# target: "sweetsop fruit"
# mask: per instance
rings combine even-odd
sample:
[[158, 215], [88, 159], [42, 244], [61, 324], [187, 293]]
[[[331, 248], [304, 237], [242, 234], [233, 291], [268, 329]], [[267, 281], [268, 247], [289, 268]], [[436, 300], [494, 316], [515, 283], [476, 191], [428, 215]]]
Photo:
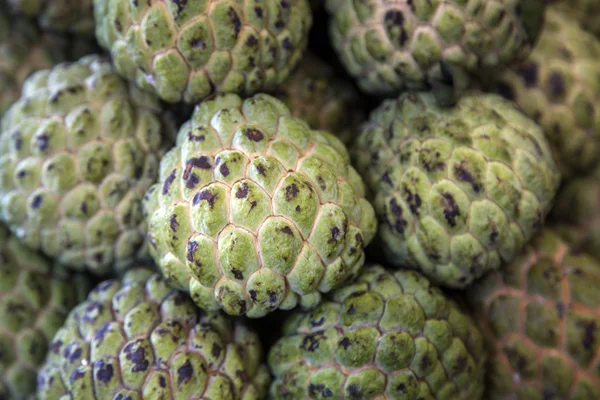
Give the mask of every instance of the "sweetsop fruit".
[[89, 288], [89, 282], [82, 274], [70, 275], [63, 267], [51, 265], [50, 261], [19, 243], [15, 237], [10, 235], [6, 228], [0, 224], [0, 399], [19, 399], [34, 398], [36, 383], [37, 370], [42, 365], [52, 339], [57, 330], [61, 327], [71, 309], [84, 299]]
[[475, 314], [474, 318], [480, 325], [490, 352], [486, 399], [577, 400], [591, 400], [600, 398], [600, 294], [600, 263], [593, 257], [573, 250], [550, 229], [544, 228], [518, 257], [498, 271], [494, 271], [472, 286], [467, 293]]
[[23, 243], [46, 254], [71, 268], [102, 274], [131, 265], [143, 253], [146, 229], [141, 207], [142, 196], [158, 176], [159, 156], [164, 153], [162, 133], [165, 128], [158, 99], [133, 87], [119, 76], [108, 61], [92, 55], [70, 64], [59, 64], [51, 70], [38, 71], [25, 82], [21, 99], [8, 110], [3, 118], [0, 139], [0, 217]]
[[39, 25], [45, 30], [59, 32], [72, 33], [80, 35], [83, 34], [90, 36], [94, 35], [94, 21], [92, 0], [6, 0], [11, 11], [30, 18], [35, 18]]
[[485, 355], [483, 339], [475, 324], [468, 315], [423, 276], [414, 271], [389, 272], [379, 265], [372, 265], [365, 268], [356, 282], [333, 293], [330, 300], [325, 301], [311, 312], [296, 312], [285, 321], [284, 335], [269, 351], [269, 365], [274, 376], [270, 392], [272, 400], [345, 399], [393, 399], [422, 400], [445, 399], [477, 400], [481, 398], [484, 389]]
[[308, 53], [303, 59], [297, 69], [278, 89], [275, 93], [276, 97], [282, 100], [290, 109], [293, 115], [306, 121], [313, 129], [329, 131], [337, 136], [346, 144], [350, 143], [354, 138], [357, 132], [357, 128], [364, 119], [364, 114], [359, 96], [353, 87], [342, 79], [337, 77], [334, 69], [314, 55]]
[[546, 21], [537, 45], [527, 61], [503, 73], [491, 88], [515, 102], [535, 121], [541, 125], [550, 143], [563, 176], [585, 173], [597, 164], [600, 152], [600, 111], [597, 106], [600, 102], [600, 40], [580, 28], [574, 19], [550, 6], [546, 14]]
[[559, 184], [560, 175], [542, 130], [513, 103], [493, 94], [472, 93], [462, 97], [454, 108], [439, 108], [432, 93], [405, 93], [396, 100], [387, 100], [374, 111], [357, 139], [354, 152], [355, 164], [372, 190], [375, 210], [381, 223], [379, 233], [387, 260], [393, 265], [418, 269], [439, 285], [454, 288], [463, 288], [485, 273], [511, 260], [542, 225]]
[[600, 16], [600, 1], [596, 0], [547, 0], [547, 3], [555, 5], [555, 7], [568, 14], [578, 22], [584, 29], [599, 37], [600, 37], [600, 24], [598, 24], [598, 19]]
[[99, 284], [90, 294], [87, 300], [77, 306], [69, 315], [64, 325], [55, 335], [46, 362], [39, 372], [37, 387], [39, 400], [72, 399], [190, 399], [249, 400], [264, 398], [270, 379], [266, 364], [261, 364], [262, 350], [258, 336], [240, 321], [232, 321], [220, 313], [207, 313], [198, 309], [184, 293], [169, 287], [160, 275], [133, 270], [127, 273], [122, 281], [110, 280]]
[[512, 63], [525, 58], [530, 53], [543, 22], [544, 0], [454, 0], [450, 1], [430, 0], [398, 0], [394, 1], [376, 0], [329, 0], [328, 10], [333, 10], [330, 31], [332, 44], [349, 73], [356, 78], [361, 89], [370, 94], [394, 94], [408, 89], [412, 90], [433, 88], [440, 102], [451, 102], [472, 84], [473, 78], [492, 75], [505, 68]]
[[215, 93], [238, 93], [246, 95], [275, 89], [298, 63], [307, 44], [308, 32], [313, 22], [308, 0], [216, 0], [200, 1], [156, 0], [129, 2], [125, 0], [94, 0], [97, 38], [101, 44], [110, 51], [118, 71], [144, 89], [155, 93], [168, 102], [179, 102], [196, 103]]
[[358, 173], [350, 166], [347, 151], [341, 142], [328, 132], [311, 130], [306, 122], [292, 116], [290, 110], [276, 98], [262, 94], [243, 100], [235, 93], [217, 96], [197, 106], [191, 119], [182, 126], [177, 137], [177, 145], [161, 159], [159, 182], [150, 188], [145, 198], [144, 208], [148, 216], [150, 251], [154, 259], [172, 285], [189, 292], [197, 305], [207, 310], [223, 309], [227, 314], [260, 317], [276, 309], [290, 309], [299, 304], [309, 308], [320, 301], [321, 295], [356, 277], [365, 260], [363, 248], [370, 242], [376, 230], [376, 220], [372, 206], [364, 197], [364, 185]]

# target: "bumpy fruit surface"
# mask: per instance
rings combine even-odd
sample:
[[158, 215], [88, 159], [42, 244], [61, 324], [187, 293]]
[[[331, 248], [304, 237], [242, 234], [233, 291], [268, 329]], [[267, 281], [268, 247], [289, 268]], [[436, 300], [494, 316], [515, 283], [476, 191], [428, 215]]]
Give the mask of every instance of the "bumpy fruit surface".
[[389, 272], [380, 266], [370, 266], [365, 268], [356, 282], [334, 293], [331, 300], [324, 302], [311, 312], [296, 312], [285, 322], [284, 335], [272, 348], [269, 355], [269, 365], [275, 378], [271, 386], [271, 397], [276, 400], [341, 399], [436, 399], [479, 400], [483, 392], [485, 356], [483, 339], [474, 322], [425, 277], [414, 271]]
[[419, 269], [438, 284], [455, 288], [463, 288], [489, 270], [498, 268], [501, 263], [510, 261], [541, 226], [549, 209], [559, 183], [559, 173], [541, 129], [512, 103], [496, 95], [473, 93], [461, 98], [454, 108], [439, 108], [431, 93], [403, 94], [399, 99], [385, 101], [372, 115], [355, 144], [356, 165], [373, 192], [375, 208], [381, 223], [379, 231], [387, 258], [394, 265]]
[[55, 335], [47, 360], [38, 377], [38, 399], [51, 400], [62, 398], [81, 399], [190, 399], [251, 400], [263, 398], [270, 380], [266, 364], [261, 364], [262, 351], [260, 342], [256, 334], [241, 323], [232, 321], [220, 313], [206, 313], [198, 309], [185, 294], [169, 287], [159, 275], [134, 269], [126, 274], [122, 282], [114, 280], [101, 283], [90, 294], [87, 300], [73, 310], [64, 325]]
[[533, 119], [542, 126], [550, 143], [560, 168], [564, 176], [585, 172], [598, 163], [600, 152], [600, 63], [600, 41], [592, 35], [579, 28], [575, 20], [551, 7], [546, 14], [546, 20], [538, 43], [533, 52], [526, 62], [505, 72], [494, 85], [494, 89], [506, 97], [514, 101]]
[[572, 251], [553, 231], [545, 228], [536, 237], [512, 263], [478, 281], [467, 293], [475, 313], [474, 319], [479, 322], [490, 352], [486, 399], [537, 399], [560, 400], [590, 400], [600, 398], [600, 291], [600, 263], [594, 258], [586, 254]]
[[600, 1], [596, 0], [548, 0], [546, 4], [553, 4], [557, 8], [576, 20], [584, 29], [592, 33], [598, 37], [600, 37], [600, 24], [598, 24], [598, 19], [600, 16]]
[[86, 297], [89, 283], [82, 275], [71, 276], [58, 266], [52, 267], [48, 259], [22, 245], [15, 237], [10, 235], [7, 229], [0, 224], [0, 399], [18, 399], [33, 398], [35, 392], [37, 371], [43, 362], [54, 334], [62, 325], [70, 310]]
[[94, 24], [92, 0], [6, 0], [11, 11], [31, 18], [35, 18], [42, 29], [57, 32], [67, 32], [79, 34], [93, 35], [94, 31]]
[[260, 317], [273, 310], [294, 308], [298, 302], [307, 307], [316, 305], [322, 294], [356, 277], [364, 262], [364, 248], [371, 240], [377, 228], [373, 208], [364, 197], [364, 185], [359, 175], [349, 164], [348, 155], [342, 143], [330, 133], [311, 130], [306, 122], [294, 117], [283, 103], [271, 96], [260, 94], [245, 100], [234, 94], [218, 96], [197, 106], [192, 119], [181, 127], [177, 140], [177, 147], [168, 152], [161, 161], [159, 182], [147, 192], [145, 206], [149, 221], [150, 252], [165, 275], [176, 287], [190, 291], [195, 303], [208, 311], [222, 307], [228, 314]]
[[544, 0], [454, 0], [450, 1], [412, 0], [387, 1], [383, 0], [331, 0], [330, 10], [334, 10], [330, 27], [332, 43], [349, 73], [355, 77], [362, 90], [374, 94], [393, 94], [408, 89], [449, 87], [457, 95], [468, 86], [471, 76], [489, 75], [517, 60], [525, 58], [529, 54], [542, 24], [544, 8]]
[[122, 0], [95, 0], [96, 35], [100, 43], [110, 51], [119, 72], [146, 90], [155, 92], [165, 101], [196, 103], [215, 93], [237, 93], [246, 95], [275, 89], [298, 63], [306, 46], [312, 19], [308, 0], [267, 0], [258, 2], [253, 0], [210, 0], [202, 1], [156, 0], [133, 2]]
[[108, 273], [113, 267], [120, 269], [133, 263], [144, 243], [146, 229], [141, 207], [141, 200], [146, 190], [157, 178], [164, 126], [158, 99], [135, 88], [120, 77], [108, 61], [92, 56], [71, 64], [59, 64], [51, 70], [38, 71], [25, 82], [22, 98], [8, 110], [3, 119], [0, 140], [0, 216], [21, 241], [74, 269], [87, 269], [98, 274]]

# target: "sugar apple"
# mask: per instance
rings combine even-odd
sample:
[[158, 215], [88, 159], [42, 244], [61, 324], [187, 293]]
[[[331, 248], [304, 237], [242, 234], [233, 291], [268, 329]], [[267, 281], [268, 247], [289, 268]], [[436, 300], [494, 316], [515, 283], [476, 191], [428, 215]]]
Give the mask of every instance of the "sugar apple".
[[407, 89], [419, 89], [434, 88], [439, 101], [451, 102], [468, 87], [473, 77], [488, 76], [525, 57], [529, 54], [543, 22], [544, 0], [455, 0], [451, 1], [429, 0], [397, 0], [393, 1], [377, 0], [330, 0], [333, 4], [328, 6], [329, 11], [333, 9], [330, 33], [332, 44], [349, 73], [356, 78], [361, 89], [370, 94], [394, 94]]
[[43, 362], [53, 336], [63, 323], [71, 309], [86, 297], [90, 282], [82, 275], [69, 275], [65, 269], [58, 266], [52, 266], [49, 260], [22, 245], [15, 237], [10, 235], [6, 228], [0, 224], [0, 399], [18, 399], [33, 398], [35, 392], [37, 371]]
[[71, 64], [59, 64], [51, 70], [38, 71], [25, 82], [21, 99], [8, 110], [3, 119], [0, 140], [0, 217], [23, 243], [46, 254], [69, 267], [80, 270], [85, 268], [96, 274], [109, 273], [113, 267], [121, 269], [133, 263], [143, 247], [146, 229], [140, 203], [147, 188], [156, 180], [163, 143], [161, 132], [165, 129], [157, 98], [129, 86], [114, 70], [110, 63], [95, 56], [90, 56]]
[[592, 35], [582, 30], [572, 18], [549, 6], [546, 16], [546, 21], [537, 46], [529, 58], [522, 64], [505, 72], [493, 85], [492, 89], [513, 100], [533, 119], [541, 125], [552, 147], [563, 176], [585, 173], [598, 162], [600, 151], [600, 112], [597, 108], [600, 103], [600, 41]]
[[573, 18], [586, 30], [600, 38], [600, 24], [598, 24], [598, 19], [600, 16], [600, 1], [596, 0], [547, 0], [547, 3], [557, 5], [555, 7], [568, 14]]
[[189, 290], [196, 304], [207, 310], [224, 309], [227, 314], [260, 317], [276, 309], [291, 309], [299, 303], [306, 307], [314, 306], [326, 292], [355, 277], [364, 264], [364, 248], [371, 240], [377, 227], [373, 208], [364, 197], [364, 184], [356, 171], [349, 164], [347, 151], [341, 142], [328, 132], [310, 130], [307, 123], [292, 116], [290, 110], [276, 98], [261, 93], [243, 101], [237, 94], [219, 95], [199, 105], [190, 121], [182, 126], [177, 138], [177, 147], [169, 151], [161, 161], [159, 183], [150, 188], [145, 198], [145, 210], [148, 216], [150, 252], [170, 283], [183, 290]]
[[296, 312], [285, 321], [284, 335], [270, 350], [269, 365], [275, 378], [271, 386], [271, 398], [275, 400], [341, 399], [424, 399], [478, 400], [482, 397], [486, 356], [482, 337], [475, 324], [458, 306], [423, 276], [414, 271], [387, 272], [382, 266], [367, 266], [356, 282], [334, 293], [332, 299], [324, 302], [311, 312]]
[[59, 32], [66, 32], [78, 34], [93, 35], [94, 31], [94, 24], [92, 0], [6, 0], [10, 10], [18, 14], [31, 18], [35, 18], [40, 26], [45, 30]]
[[480, 323], [490, 354], [486, 399], [577, 400], [591, 400], [600, 398], [600, 294], [600, 263], [589, 255], [572, 251], [552, 230], [544, 228], [514, 261], [496, 272], [492, 272], [468, 290], [468, 297], [475, 313], [474, 319]]
[[405, 93], [396, 100], [387, 100], [374, 111], [355, 144], [355, 164], [372, 190], [375, 210], [381, 223], [379, 231], [385, 255], [391, 264], [418, 269], [435, 282], [446, 287], [463, 288], [489, 270], [498, 268], [501, 263], [510, 261], [541, 226], [549, 209], [559, 184], [560, 176], [547, 142], [540, 128], [512, 103], [497, 95], [477, 93], [466, 94], [453, 108], [439, 108], [432, 93]]
[[204, 1], [156, 0], [129, 2], [125, 0], [94, 0], [97, 39], [111, 53], [118, 71], [144, 89], [156, 93], [164, 100], [171, 102], [197, 103], [212, 94], [233, 92], [248, 95], [261, 91], [275, 89], [298, 63], [307, 44], [308, 31], [313, 23], [308, 0], [210, 0]]
[[308, 54], [303, 59], [296, 71], [276, 90], [276, 96], [288, 106], [294, 116], [302, 118], [314, 129], [325, 130], [335, 134], [346, 144], [350, 143], [357, 133], [356, 129], [364, 119], [364, 114], [359, 96], [351, 85], [336, 76], [335, 70], [312, 54]]
[[62, 328], [56, 333], [47, 359], [38, 376], [38, 396], [40, 400], [69, 399], [189, 399], [250, 400], [264, 398], [270, 379], [267, 366], [261, 363], [262, 351], [258, 336], [241, 322], [229, 320], [221, 313], [206, 313], [198, 309], [184, 293], [170, 288], [158, 274], [144, 274], [135, 270], [126, 274], [122, 281], [113, 280], [101, 283], [91, 292], [87, 300], [73, 310]]

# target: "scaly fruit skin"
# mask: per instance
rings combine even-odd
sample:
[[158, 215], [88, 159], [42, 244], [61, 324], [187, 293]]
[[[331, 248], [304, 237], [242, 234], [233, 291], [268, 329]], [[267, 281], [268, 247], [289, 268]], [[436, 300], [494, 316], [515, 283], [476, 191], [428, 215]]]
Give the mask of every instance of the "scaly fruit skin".
[[312, 54], [307, 54], [303, 59], [297, 69], [278, 89], [275, 93], [276, 97], [282, 100], [290, 109], [293, 115], [306, 121], [314, 129], [327, 131], [336, 135], [345, 144], [349, 144], [354, 138], [358, 132], [357, 128], [364, 119], [364, 114], [358, 94], [350, 84], [336, 77], [335, 70]]
[[45, 359], [52, 337], [62, 325], [71, 309], [84, 299], [89, 289], [89, 282], [81, 275], [69, 275], [62, 267], [52, 267], [49, 260], [25, 247], [0, 224], [0, 327], [0, 399], [18, 399], [33, 398], [35, 393], [37, 371]]
[[414, 271], [389, 272], [379, 265], [366, 267], [356, 282], [333, 293], [332, 300], [324, 302], [311, 312], [295, 312], [285, 323], [285, 336], [272, 347], [269, 356], [269, 365], [275, 378], [271, 386], [271, 398], [275, 400], [342, 399], [418, 399], [429, 400], [436, 399], [480, 400], [484, 389], [485, 355], [483, 339], [474, 322], [453, 302], [423, 276]]
[[122, 281], [106, 281], [97, 286], [90, 294], [87, 301], [83, 302], [72, 311], [65, 324], [55, 335], [47, 360], [38, 377], [38, 396], [39, 400], [74, 399], [186, 399], [252, 400], [263, 398], [270, 380], [267, 365], [261, 364], [262, 350], [258, 336], [239, 321], [232, 321], [220, 313], [206, 313], [198, 309], [185, 294], [169, 287], [159, 275], [134, 270], [127, 273]]
[[461, 98], [454, 108], [440, 108], [431, 93], [408, 93], [395, 100], [387, 100], [374, 112], [355, 143], [355, 164], [372, 190], [375, 209], [381, 222], [379, 231], [387, 259], [394, 265], [419, 269], [437, 284], [454, 288], [464, 288], [487, 271], [498, 268], [501, 263], [510, 261], [541, 226], [549, 209], [559, 184], [559, 173], [541, 129], [512, 103], [497, 95], [472, 93]]
[[93, 35], [94, 31], [94, 22], [92, 0], [6, 0], [11, 11], [25, 16], [31, 18], [35, 18], [42, 29], [57, 32]]
[[237, 94], [217, 96], [198, 105], [191, 120], [181, 127], [175, 148], [168, 152], [161, 161], [159, 182], [147, 192], [144, 208], [148, 216], [151, 254], [171, 284], [190, 293], [196, 304], [207, 310], [224, 309], [227, 314], [260, 317], [276, 309], [291, 309], [299, 303], [307, 308], [320, 302], [320, 295], [356, 277], [364, 262], [364, 248], [371, 240], [376, 230], [374, 210], [364, 197], [364, 184], [356, 171], [349, 164], [349, 157], [342, 143], [330, 133], [310, 130], [307, 123], [294, 117], [281, 101], [261, 93], [243, 101]]
[[491, 88], [517, 103], [533, 119], [543, 127], [564, 177], [587, 172], [598, 163], [600, 152], [600, 111], [596, 110], [600, 102], [600, 41], [592, 35], [582, 30], [573, 18], [550, 7], [546, 14], [546, 21], [537, 45], [529, 58], [523, 64], [506, 71]]
[[600, 16], [600, 1], [596, 0], [547, 0], [547, 4], [555, 4], [555, 7], [576, 20], [585, 30], [590, 32], [600, 38], [600, 26], [598, 23], [598, 19]]
[[544, 228], [513, 262], [504, 266], [497, 272], [492, 272], [469, 289], [468, 297], [475, 313], [474, 319], [479, 322], [490, 351], [490, 359], [487, 383], [487, 399], [576, 400], [600, 399], [600, 293], [597, 289], [600, 285], [600, 263], [591, 256], [571, 250], [552, 229]]
[[8, 110], [3, 119], [0, 140], [0, 216], [23, 243], [46, 254], [73, 269], [87, 269], [96, 274], [106, 274], [114, 268], [122, 269], [133, 263], [144, 243], [146, 229], [141, 207], [141, 200], [146, 190], [157, 178], [162, 142], [161, 133], [165, 130], [158, 99], [129, 85], [114, 70], [110, 62], [91, 55], [73, 64], [59, 64], [51, 70], [38, 71], [25, 82], [22, 97]]
[[165, 101], [196, 103], [215, 93], [236, 93], [247, 95], [262, 91], [271, 91], [284, 81], [299, 61], [306, 46], [312, 19], [308, 0], [267, 0], [260, 2], [252, 0], [212, 0], [202, 1], [156, 0], [133, 2], [122, 0], [94, 0], [96, 22], [96, 35], [101, 45], [110, 50], [118, 71], [144, 89], [156, 93]]
[[544, 0], [454, 0], [448, 1], [432, 0], [398, 0], [394, 1], [376, 0], [331, 0], [328, 9], [335, 9], [330, 26], [330, 34], [332, 43], [349, 73], [355, 77], [363, 91], [373, 94], [395, 94], [408, 89], [417, 89], [449, 87], [455, 97], [468, 87], [473, 75], [492, 74], [513, 62], [525, 58], [530, 52], [543, 21]]

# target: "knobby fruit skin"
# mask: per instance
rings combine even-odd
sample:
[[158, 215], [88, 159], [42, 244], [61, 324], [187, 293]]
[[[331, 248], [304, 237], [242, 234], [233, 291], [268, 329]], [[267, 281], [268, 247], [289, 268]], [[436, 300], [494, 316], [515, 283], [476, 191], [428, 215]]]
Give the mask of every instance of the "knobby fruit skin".
[[78, 35], [92, 36], [94, 32], [94, 24], [92, 0], [6, 0], [8, 8], [15, 13], [30, 18], [34, 18], [41, 28], [46, 31], [66, 33], [72, 33]]
[[512, 399], [586, 400], [600, 398], [600, 294], [597, 289], [600, 285], [600, 263], [594, 258], [584, 253], [573, 251], [552, 229], [544, 228], [516, 259], [499, 270], [491, 273], [473, 285], [466, 293], [474, 311], [474, 318], [480, 325], [488, 346], [490, 358], [485, 399], [497, 400]]
[[516, 102], [527, 114], [543, 128], [564, 177], [568, 177], [588, 173], [598, 162], [600, 151], [600, 113], [597, 109], [600, 99], [600, 40], [579, 27], [575, 19], [553, 7], [549, 7], [546, 14], [544, 27], [534, 50], [527, 60], [503, 73], [493, 83], [489, 88]]
[[227, 314], [260, 317], [277, 309], [290, 309], [298, 305], [311, 308], [320, 301], [321, 295], [355, 278], [365, 262], [364, 247], [369, 244], [376, 230], [376, 220], [372, 206], [364, 197], [364, 183], [349, 162], [347, 151], [339, 140], [327, 132], [311, 130], [306, 122], [294, 117], [283, 103], [272, 96], [261, 94], [242, 100], [237, 94], [220, 95], [197, 106], [191, 120], [182, 126], [177, 137], [177, 145], [161, 159], [159, 182], [150, 188], [145, 198], [144, 208], [148, 219], [150, 250], [154, 259], [171, 284], [190, 293], [197, 305], [208, 310], [223, 309]]
[[44, 361], [53, 336], [63, 323], [71, 309], [84, 299], [91, 287], [87, 278], [80, 274], [70, 274], [63, 268], [57, 265], [53, 266], [49, 260], [22, 245], [4, 226], [0, 225], [0, 399], [26, 399], [35, 396], [37, 371]]
[[440, 108], [432, 93], [405, 93], [395, 100], [387, 100], [372, 113], [353, 147], [355, 164], [373, 193], [373, 202], [379, 221], [379, 241], [387, 259], [392, 265], [418, 269], [440, 286], [463, 288], [486, 273], [511, 260], [543, 224], [559, 185], [560, 175], [542, 130], [514, 104], [497, 95], [474, 92], [463, 96], [453, 108]]
[[600, 26], [597, 22], [600, 15], [600, 3], [596, 0], [547, 0], [547, 3], [560, 10], [578, 22], [582, 28], [600, 38]]
[[39, 374], [37, 386], [39, 400], [52, 400], [61, 398], [84, 399], [137, 399], [142, 400], [179, 398], [185, 399], [256, 400], [264, 398], [270, 379], [266, 365], [261, 363], [262, 349], [258, 336], [241, 321], [234, 321], [219, 313], [207, 313], [197, 308], [185, 293], [170, 288], [161, 276], [146, 269], [134, 269], [127, 272], [122, 280], [103, 281], [91, 292], [87, 299], [72, 311], [64, 325], [54, 336], [48, 357]]
[[295, 312], [285, 321], [284, 335], [270, 350], [269, 363], [274, 379], [270, 391], [273, 400], [343, 399], [376, 399], [380, 400], [405, 399], [453, 399], [476, 400], [482, 398], [486, 358], [482, 336], [472, 319], [423, 276], [414, 271], [387, 271], [379, 265], [367, 266], [355, 282], [335, 292], [311, 312]]
[[157, 98], [130, 85], [116, 73], [109, 61], [90, 55], [74, 63], [59, 64], [52, 69], [39, 71], [28, 78], [24, 85], [21, 98], [3, 116], [0, 138], [0, 217], [17, 237], [30, 248], [38, 249], [67, 267], [103, 275], [115, 269], [122, 270], [147, 254], [144, 245], [146, 228], [141, 207], [141, 200], [146, 190], [157, 179], [159, 159], [164, 152], [165, 141], [162, 136], [170, 129]]
[[204, 0], [200, 1], [156, 0], [133, 2], [122, 0], [94, 0], [94, 9], [96, 21], [96, 36], [101, 45], [109, 50], [119, 72], [145, 90], [153, 92], [167, 102], [197, 103], [216, 93], [236, 93], [246, 96], [263, 91], [271, 91], [284, 81], [300, 60], [308, 42], [308, 32], [312, 24], [312, 14], [307, 0], [267, 0], [259, 2], [252, 0]]

